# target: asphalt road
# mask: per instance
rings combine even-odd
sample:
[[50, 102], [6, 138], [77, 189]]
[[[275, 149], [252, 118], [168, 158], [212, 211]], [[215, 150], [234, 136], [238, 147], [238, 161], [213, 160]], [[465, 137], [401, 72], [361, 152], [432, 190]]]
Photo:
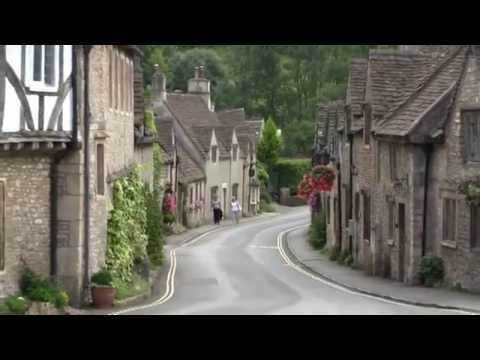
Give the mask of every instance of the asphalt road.
[[426, 315], [455, 314], [454, 312], [386, 302], [349, 293], [321, 283], [299, 272], [286, 264], [277, 248], [277, 237], [279, 233], [295, 226], [305, 224], [308, 220], [307, 210], [301, 209], [273, 218], [229, 227], [217, 233], [206, 236], [190, 246], [176, 249], [176, 268], [171, 298], [165, 303], [129, 312], [125, 315]]

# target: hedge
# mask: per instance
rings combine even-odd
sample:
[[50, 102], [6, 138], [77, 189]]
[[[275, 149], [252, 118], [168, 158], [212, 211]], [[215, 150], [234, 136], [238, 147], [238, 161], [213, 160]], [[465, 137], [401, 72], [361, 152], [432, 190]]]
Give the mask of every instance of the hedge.
[[311, 170], [311, 159], [280, 159], [274, 167], [272, 177], [274, 181], [273, 185], [277, 192], [279, 192], [281, 188], [290, 188], [292, 195], [296, 194], [298, 185], [301, 180], [303, 176], [307, 171]]

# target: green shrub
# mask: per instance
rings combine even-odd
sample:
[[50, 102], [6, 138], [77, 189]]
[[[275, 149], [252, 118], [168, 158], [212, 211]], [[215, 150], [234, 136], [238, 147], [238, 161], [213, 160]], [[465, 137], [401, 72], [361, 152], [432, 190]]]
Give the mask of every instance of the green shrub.
[[176, 218], [174, 214], [170, 213], [164, 213], [163, 216], [163, 222], [168, 225], [171, 225], [175, 223], [176, 222]]
[[30, 292], [28, 296], [30, 300], [38, 302], [51, 303], [53, 304], [55, 301], [55, 291], [53, 288], [47, 287], [36, 287]]
[[116, 300], [122, 300], [142, 294], [148, 291], [150, 285], [148, 281], [137, 274], [134, 274], [130, 283], [126, 283], [120, 282], [118, 285], [116, 293]]
[[92, 283], [96, 285], [103, 286], [112, 286], [112, 285], [114, 281], [112, 274], [106, 269], [102, 269], [102, 270], [94, 274], [91, 279]]
[[344, 265], [342, 264], [346, 264], [346, 261], [350, 254], [347, 250], [343, 250], [340, 254], [337, 260], [338, 263]]
[[0, 315], [9, 313], [10, 311], [6, 304], [2, 302], [0, 302]]
[[144, 120], [145, 128], [151, 132], [153, 134], [157, 134], [157, 132], [154, 115], [153, 112], [149, 111], [145, 111]]
[[444, 266], [443, 261], [441, 258], [433, 256], [427, 256], [422, 258], [420, 266], [420, 276], [425, 286], [432, 287], [437, 283], [443, 280], [444, 276]]
[[5, 305], [11, 313], [15, 314], [22, 315], [26, 313], [29, 307], [28, 303], [26, 299], [22, 297], [13, 296], [9, 296], [5, 301]]
[[147, 249], [147, 253], [151, 263], [155, 266], [161, 266], [163, 263], [163, 256], [164, 234], [162, 224], [162, 215], [158, 199], [159, 195], [158, 190], [154, 190], [153, 192], [148, 192], [146, 196], [147, 198], [147, 234], [148, 238]]
[[276, 209], [273, 204], [264, 202], [265, 201], [260, 201], [259, 208], [261, 213], [273, 213], [277, 210]]
[[350, 253], [344, 261], [345, 265], [346, 265], [353, 268], [354, 263], [354, 259], [352, 255]]
[[326, 223], [324, 215], [320, 213], [320, 215], [314, 218], [309, 231], [309, 237], [310, 243], [314, 249], [320, 250], [324, 248], [326, 244]]
[[70, 300], [69, 295], [64, 291], [58, 291], [55, 295], [54, 300], [54, 304], [56, 308], [62, 309], [68, 305]]
[[302, 179], [305, 173], [311, 170], [311, 159], [280, 159], [274, 167], [273, 169], [274, 179], [277, 179], [275, 186], [277, 190], [281, 188], [289, 188], [293, 196], [297, 194], [298, 185]]
[[337, 261], [340, 255], [340, 251], [339, 247], [333, 247], [330, 252], [329, 260], [330, 259], [332, 261]]
[[30, 269], [26, 269], [22, 275], [20, 283], [20, 287], [23, 295], [32, 301], [43, 302], [52, 304], [59, 308], [61, 308], [68, 304], [69, 300], [68, 294], [51, 281], [43, 278], [33, 273]]

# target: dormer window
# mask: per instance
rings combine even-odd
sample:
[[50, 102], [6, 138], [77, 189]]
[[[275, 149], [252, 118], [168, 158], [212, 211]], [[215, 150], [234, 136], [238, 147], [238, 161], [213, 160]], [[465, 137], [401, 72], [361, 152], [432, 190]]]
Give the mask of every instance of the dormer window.
[[239, 145], [235, 144], [233, 146], [232, 152], [233, 150], [233, 161], [237, 161], [238, 159], [238, 146]]
[[58, 46], [54, 45], [29, 45], [27, 48], [27, 54], [26, 69], [27, 67], [26, 86], [32, 91], [51, 92], [55, 92], [58, 90], [59, 54]]
[[211, 160], [214, 164], [215, 162], [216, 164], [217, 158], [218, 147], [216, 146], [212, 146], [211, 149]]

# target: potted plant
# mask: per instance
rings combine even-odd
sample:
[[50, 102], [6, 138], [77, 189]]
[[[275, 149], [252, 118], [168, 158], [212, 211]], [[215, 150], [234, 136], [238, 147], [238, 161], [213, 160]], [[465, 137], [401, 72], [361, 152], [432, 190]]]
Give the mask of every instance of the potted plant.
[[102, 269], [102, 270], [94, 274], [91, 279], [92, 283], [92, 294], [93, 304], [95, 308], [100, 309], [110, 308], [113, 307], [116, 293], [116, 290], [113, 286], [113, 278], [110, 272], [106, 269]]

